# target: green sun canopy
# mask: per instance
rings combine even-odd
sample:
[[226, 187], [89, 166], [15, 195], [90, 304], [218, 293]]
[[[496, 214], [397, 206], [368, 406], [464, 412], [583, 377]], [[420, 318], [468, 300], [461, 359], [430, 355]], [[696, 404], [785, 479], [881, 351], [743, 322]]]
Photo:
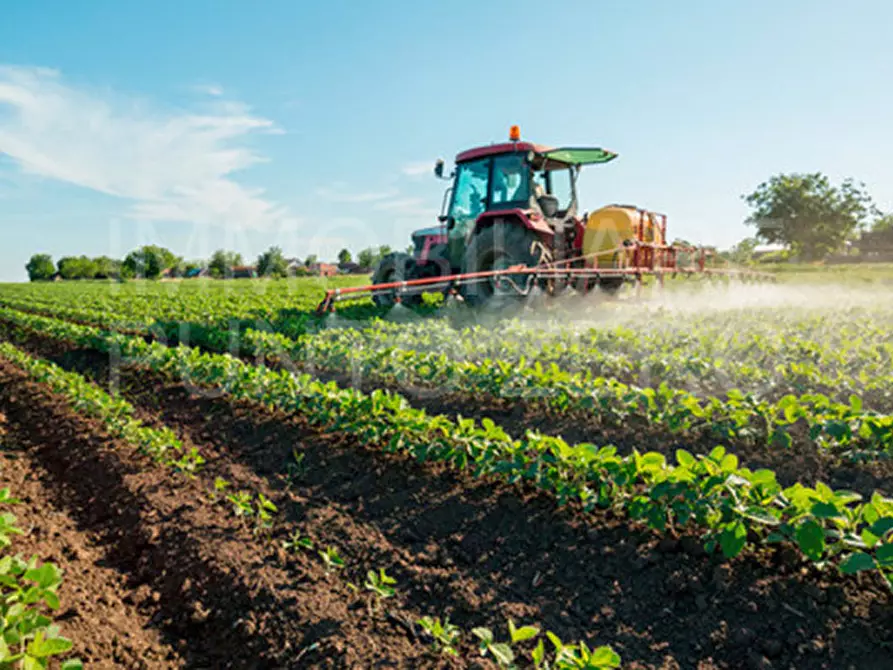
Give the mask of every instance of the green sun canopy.
[[616, 153], [599, 148], [559, 148], [542, 153], [547, 159], [574, 165], [579, 165], [605, 163], [617, 157]]

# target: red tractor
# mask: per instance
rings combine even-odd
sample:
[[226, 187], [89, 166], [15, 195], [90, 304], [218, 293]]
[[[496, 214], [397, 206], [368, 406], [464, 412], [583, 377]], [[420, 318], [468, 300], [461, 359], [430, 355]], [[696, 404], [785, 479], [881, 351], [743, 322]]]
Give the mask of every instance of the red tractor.
[[[697, 273], [752, 274], [706, 267], [706, 251], [666, 245], [666, 216], [628, 205], [608, 205], [588, 214], [579, 215], [576, 185], [582, 166], [610, 162], [618, 154], [601, 148], [553, 148], [521, 140], [518, 126], [511, 126], [510, 141], [466, 150], [456, 156], [454, 172], [444, 178], [444, 162], [438, 159], [434, 171], [438, 178], [452, 180], [444, 195], [439, 226], [417, 230], [413, 235], [413, 254], [394, 252], [381, 259], [373, 274], [372, 286], [329, 290], [319, 311], [331, 310], [335, 301], [371, 293], [376, 305], [418, 304], [424, 292], [454, 293], [473, 306], [484, 303], [494, 296], [527, 296], [535, 286], [550, 295], [568, 285], [585, 292], [597, 286], [612, 294], [627, 280], [641, 282], [643, 275], [656, 275], [661, 282], [665, 273]], [[678, 263], [680, 252], [689, 262], [683, 267]]]

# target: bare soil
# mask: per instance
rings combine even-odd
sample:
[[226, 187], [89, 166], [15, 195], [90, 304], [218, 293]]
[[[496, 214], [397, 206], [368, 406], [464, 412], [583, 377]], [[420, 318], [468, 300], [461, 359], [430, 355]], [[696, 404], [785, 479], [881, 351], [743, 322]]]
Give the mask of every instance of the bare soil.
[[63, 582], [58, 592], [62, 606], [54, 615], [62, 633], [75, 644], [69, 656], [80, 658], [88, 668], [181, 668], [184, 660], [152, 625], [150, 614], [139, 606], [124, 575], [105, 562], [105, 552], [90, 532], [80, 529], [76, 519], [69, 515], [64, 506], [58, 507], [53, 504], [56, 497], [47, 490], [55, 484], [32, 459], [29, 452], [21, 449], [9, 439], [6, 416], [0, 414], [0, 487], [7, 487], [20, 502], [7, 509], [16, 516], [16, 524], [25, 534], [15, 536], [12, 551], [27, 559], [35, 555], [43, 562], [53, 562], [63, 572]]
[[[888, 592], [873, 575], [845, 579], [806, 567], [790, 549], [769, 549], [728, 562], [704, 554], [695, 541], [657, 538], [609, 515], [557, 509], [553, 500], [538, 493], [387, 455], [340, 434], [316, 430], [300, 418], [196, 392], [173, 380], [142, 370], [122, 369], [116, 383], [146, 421], [170, 426], [208, 458], [207, 472], [194, 482], [176, 480], [102, 435], [100, 428], [77, 416], [5, 365], [0, 376], [0, 403], [26, 452], [52, 477], [54, 502], [95, 533], [133, 590], [145, 585], [160, 598], [144, 603], [161, 635], [184, 654], [190, 667], [440, 667], [413, 622], [419, 615], [448, 616], [467, 633], [460, 667], [478, 667], [467, 631], [484, 624], [505, 635], [505, 617], [539, 624], [567, 640], [585, 639], [590, 645], [612, 643], [629, 668], [887, 668], [893, 665], [893, 607]], [[223, 506], [205, 503], [210, 480], [219, 475], [271, 497], [281, 509], [271, 542], [254, 535]], [[107, 385], [111, 378], [107, 356], [32, 337], [25, 348]], [[327, 576], [315, 555], [286, 553], [278, 543], [297, 530], [320, 546], [337, 546], [348, 566], [345, 576]], [[361, 587], [365, 571], [381, 567], [397, 578], [399, 596], [379, 610], [345, 585], [348, 578]], [[302, 467], [285, 478], [295, 454], [303, 455]]]

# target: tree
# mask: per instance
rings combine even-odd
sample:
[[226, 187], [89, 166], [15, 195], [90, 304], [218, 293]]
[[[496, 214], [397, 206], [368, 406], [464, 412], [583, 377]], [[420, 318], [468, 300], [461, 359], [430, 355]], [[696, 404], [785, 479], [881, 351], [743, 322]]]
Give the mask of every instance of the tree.
[[232, 271], [234, 267], [243, 265], [243, 260], [241, 254], [234, 252], [229, 252], [221, 249], [214, 252], [208, 265], [208, 269], [211, 276], [218, 278], [225, 277], [232, 278]]
[[359, 266], [364, 269], [371, 269], [375, 263], [376, 259], [376, 255], [374, 250], [370, 248], [366, 248], [359, 252], [357, 260]]
[[147, 245], [129, 253], [122, 264], [122, 271], [125, 276], [132, 277], [150, 279], [158, 278], [164, 270], [177, 266], [182, 260], [167, 249], [153, 245]]
[[257, 272], [258, 276], [276, 277], [283, 277], [287, 276], [288, 263], [283, 254], [282, 250], [277, 246], [272, 246], [258, 257], [257, 264]]
[[106, 279], [117, 278], [120, 274], [122, 261], [105, 256], [101, 256], [93, 259], [95, 270], [95, 277], [99, 279]]
[[33, 282], [38, 281], [49, 280], [54, 276], [56, 269], [51, 256], [47, 254], [34, 254], [25, 266], [29, 276], [29, 280]]
[[62, 278], [67, 280], [76, 279], [93, 279], [97, 273], [97, 268], [95, 262], [91, 259], [83, 255], [78, 257], [64, 257], [59, 260], [57, 266], [58, 271]]
[[313, 254], [307, 256], [304, 263], [305, 267], [309, 268], [311, 266], [317, 263], [318, 259], [317, 255]]
[[749, 263], [753, 258], [753, 254], [755, 249], [758, 244], [758, 240], [754, 237], [747, 237], [740, 241], [730, 249], [727, 255], [727, 259], [733, 263], [740, 264]]
[[338, 258], [339, 264], [343, 265], [352, 262], [352, 257], [351, 253], [348, 249], [344, 248], [338, 254]]
[[797, 173], [776, 175], [759, 185], [754, 192], [742, 197], [753, 210], [745, 222], [756, 227], [758, 237], [770, 243], [781, 243], [790, 246], [793, 252], [808, 260], [820, 258], [840, 248], [866, 220], [868, 216], [876, 211], [862, 184], [857, 185], [849, 178], [838, 187], [833, 186], [825, 175], [817, 173]]

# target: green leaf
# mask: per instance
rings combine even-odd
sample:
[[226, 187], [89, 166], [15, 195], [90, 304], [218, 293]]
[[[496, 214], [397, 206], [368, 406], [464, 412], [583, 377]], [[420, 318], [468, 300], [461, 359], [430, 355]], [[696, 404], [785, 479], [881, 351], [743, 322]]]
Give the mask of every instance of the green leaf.
[[739, 520], [734, 522], [724, 529], [720, 535], [719, 542], [725, 558], [732, 558], [738, 555], [742, 550], [746, 543], [747, 531], [743, 522]]
[[818, 518], [823, 519], [837, 518], [837, 517], [841, 516], [841, 512], [834, 504], [823, 502], [819, 502], [814, 504], [811, 510], [812, 515]]
[[795, 538], [801, 551], [813, 561], [817, 561], [822, 558], [825, 548], [825, 534], [824, 530], [816, 521], [809, 519], [798, 526], [795, 532]]
[[539, 628], [532, 626], [523, 626], [515, 629], [514, 624], [510, 624], [510, 636], [513, 643], [521, 642], [535, 638], [539, 633]]
[[855, 552], [846, 558], [840, 565], [840, 571], [844, 574], [854, 574], [861, 571], [874, 569], [876, 566], [874, 559], [869, 555], [863, 552]]
[[43, 595], [44, 600], [47, 605], [50, 609], [55, 610], [59, 609], [60, 605], [59, 599], [55, 593], [50, 591], [46, 591]]
[[683, 449], [678, 449], [675, 454], [677, 462], [683, 467], [691, 469], [696, 463], [696, 460], [693, 455], [689, 452]]
[[872, 524], [870, 529], [872, 534], [882, 539], [890, 530], [893, 530], [893, 517], [881, 517]]
[[60, 670], [83, 670], [83, 662], [79, 659], [70, 659], [63, 662], [60, 667]]
[[619, 668], [621, 663], [621, 658], [610, 646], [603, 646], [594, 650], [589, 660], [590, 664], [601, 670], [602, 668], [609, 669]]
[[537, 645], [531, 653], [532, 660], [533, 660], [536, 668], [539, 668], [543, 663], [545, 659], [545, 649], [544, 644], [542, 639], [540, 639]]
[[29, 646], [29, 653], [38, 658], [43, 658], [67, 652], [71, 649], [73, 645], [71, 641], [61, 637], [45, 639], [45, 640], [40, 637], [36, 637]]
[[722, 459], [721, 463], [721, 467], [724, 472], [734, 472], [738, 467], [739, 462], [737, 456], [732, 454], [728, 454]]
[[505, 665], [511, 664], [514, 660], [514, 654], [510, 646], [505, 643], [498, 643], [489, 645], [489, 649], [493, 654], [497, 661]]
[[876, 549], [875, 556], [878, 562], [885, 566], [893, 565], [893, 543], [888, 543], [880, 546]]

